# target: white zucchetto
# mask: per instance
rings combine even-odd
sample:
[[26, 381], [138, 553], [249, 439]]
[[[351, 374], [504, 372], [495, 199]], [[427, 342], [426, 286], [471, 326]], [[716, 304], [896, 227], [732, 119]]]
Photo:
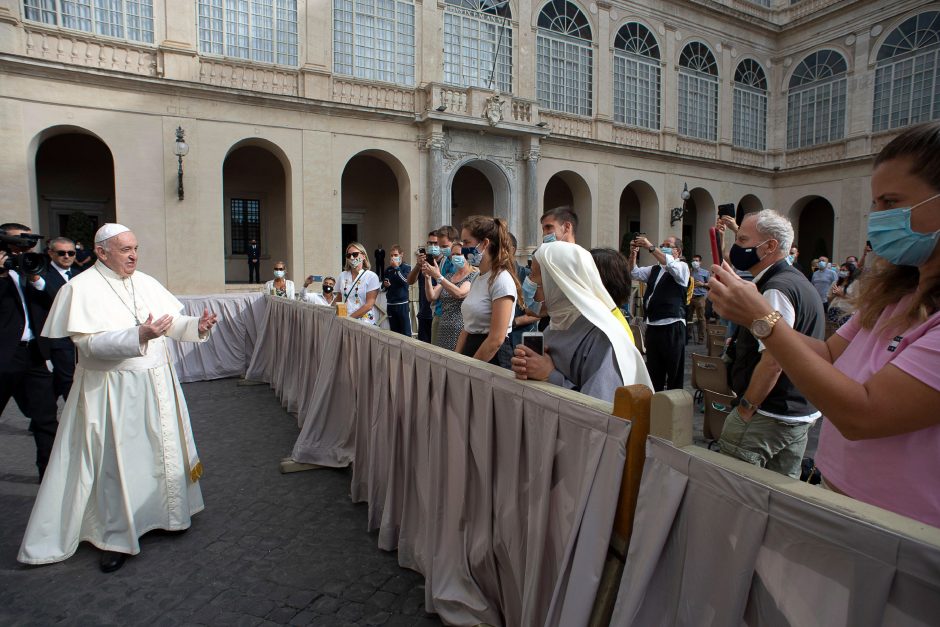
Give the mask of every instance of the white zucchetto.
[[98, 229], [95, 235], [94, 240], [95, 244], [99, 244], [119, 234], [130, 231], [130, 229], [123, 225], [115, 223], [107, 223]]

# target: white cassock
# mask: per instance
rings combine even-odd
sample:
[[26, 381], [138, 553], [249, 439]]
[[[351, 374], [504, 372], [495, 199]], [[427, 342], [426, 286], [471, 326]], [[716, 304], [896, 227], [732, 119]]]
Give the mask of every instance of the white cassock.
[[138, 537], [154, 529], [181, 530], [190, 527], [191, 516], [205, 508], [198, 482], [202, 469], [194, 444], [187, 407], [163, 337], [140, 346], [137, 323], [169, 313], [174, 319], [167, 336], [182, 341], [206, 341], [198, 333], [198, 318], [181, 315], [183, 305], [155, 279], [138, 271], [125, 280], [99, 262], [60, 288], [41, 335], [48, 337], [72, 337], [78, 358], [71, 390], [62, 414], [50, 461], [36, 499], [17, 560], [27, 564], [45, 564], [69, 558], [83, 540], [101, 549], [131, 554], [140, 553]]

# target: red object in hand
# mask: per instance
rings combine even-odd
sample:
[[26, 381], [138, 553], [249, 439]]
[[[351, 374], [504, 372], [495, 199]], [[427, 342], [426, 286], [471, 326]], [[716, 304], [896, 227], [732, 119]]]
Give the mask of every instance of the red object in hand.
[[722, 256], [718, 233], [715, 227], [710, 227], [709, 232], [713, 262], [716, 265], [721, 266], [722, 262]]

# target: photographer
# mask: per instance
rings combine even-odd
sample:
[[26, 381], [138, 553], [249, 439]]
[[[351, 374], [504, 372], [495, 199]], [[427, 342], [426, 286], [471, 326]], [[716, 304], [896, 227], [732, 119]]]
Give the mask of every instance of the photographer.
[[[49, 353], [48, 341], [39, 337], [52, 302], [50, 294], [44, 291], [45, 282], [40, 275], [43, 264], [28, 252], [39, 239], [21, 237], [32, 233], [30, 228], [22, 224], [8, 223], [0, 226], [2, 245], [0, 252], [0, 413], [12, 396], [22, 412], [29, 418], [37, 450], [36, 462], [41, 480], [45, 472], [57, 429], [55, 396], [53, 389], [53, 378], [45, 363]], [[30, 274], [26, 277], [17, 272], [25, 265]]]

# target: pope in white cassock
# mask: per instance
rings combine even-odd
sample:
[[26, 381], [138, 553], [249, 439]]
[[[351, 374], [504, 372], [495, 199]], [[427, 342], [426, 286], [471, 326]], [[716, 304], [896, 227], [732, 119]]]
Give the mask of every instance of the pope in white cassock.
[[17, 560], [27, 564], [44, 564], [64, 560], [73, 555], [82, 540], [102, 549], [101, 568], [107, 573], [122, 567], [126, 555], [140, 553], [138, 538], [153, 529], [184, 530], [191, 525], [191, 516], [205, 508], [198, 481], [203, 470], [194, 444], [186, 403], [166, 346], [164, 335], [180, 341], [205, 342], [217, 317], [206, 310], [200, 318], [181, 315], [183, 305], [155, 279], [137, 270], [137, 239], [126, 226], [106, 223], [94, 236], [99, 262], [61, 287], [41, 335], [48, 337], [71, 337], [76, 347], [77, 365], [71, 390], [65, 405], [47, 471], [40, 487]]

